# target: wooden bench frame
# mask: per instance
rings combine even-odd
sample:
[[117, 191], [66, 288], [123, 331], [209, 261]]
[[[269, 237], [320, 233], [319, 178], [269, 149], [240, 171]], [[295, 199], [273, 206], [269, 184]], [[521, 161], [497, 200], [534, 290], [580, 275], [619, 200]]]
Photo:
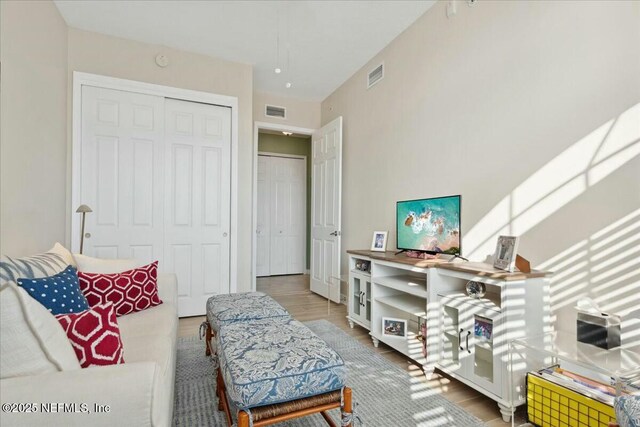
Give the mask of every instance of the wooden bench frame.
[[[352, 390], [348, 387], [344, 387], [343, 391], [336, 391], [319, 395], [273, 405], [267, 405], [251, 409], [254, 427], [266, 426], [292, 419], [302, 417], [316, 413], [320, 413], [330, 427], [339, 427], [325, 411], [338, 408], [347, 413], [351, 414], [353, 409], [352, 400]], [[227, 422], [230, 427], [234, 424], [228, 400], [226, 394], [226, 386], [223, 379], [220, 367], [218, 366], [216, 376], [216, 394], [218, 398], [218, 410], [225, 412]], [[215, 335], [208, 321], [206, 321], [205, 346], [205, 352], [207, 356], [212, 354], [211, 341]], [[250, 415], [242, 409], [238, 414], [238, 422], [237, 427], [250, 427]], [[351, 422], [347, 426], [352, 427]]]

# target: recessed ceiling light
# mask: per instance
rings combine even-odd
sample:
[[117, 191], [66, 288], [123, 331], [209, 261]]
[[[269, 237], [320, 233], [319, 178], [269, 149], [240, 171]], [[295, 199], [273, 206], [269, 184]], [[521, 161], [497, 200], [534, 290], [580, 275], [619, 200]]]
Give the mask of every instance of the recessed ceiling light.
[[282, 133], [287, 136], [291, 136], [292, 134], [292, 132], [283, 131]]
[[291, 88], [292, 86], [293, 85], [289, 82], [287, 82], [285, 86], [287, 87], [285, 88]]
[[275, 68], [275, 70], [274, 70], [276, 74], [280, 74], [282, 70], [279, 68]]

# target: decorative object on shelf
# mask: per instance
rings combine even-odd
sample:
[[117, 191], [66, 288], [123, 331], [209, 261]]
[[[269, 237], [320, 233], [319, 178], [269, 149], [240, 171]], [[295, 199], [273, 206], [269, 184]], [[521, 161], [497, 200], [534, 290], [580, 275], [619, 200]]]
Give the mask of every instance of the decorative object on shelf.
[[370, 272], [370, 261], [363, 260], [357, 259], [355, 262], [355, 266], [357, 270], [366, 272]]
[[475, 337], [481, 340], [491, 342], [493, 334], [493, 320], [491, 319], [476, 315], [474, 321], [474, 333]]
[[518, 254], [516, 256], [515, 265], [518, 271], [522, 272], [523, 273], [530, 273], [531, 271], [530, 262], [526, 259]]
[[467, 282], [466, 287], [466, 294], [472, 298], [483, 298], [486, 293], [486, 286], [484, 283], [471, 280]]
[[[76, 213], [82, 213], [81, 237], [80, 244], [80, 248], [79, 253], [82, 254], [83, 252], [83, 244], [85, 236], [85, 217], [86, 213], [91, 213], [92, 209], [88, 206], [84, 204], [82, 204], [77, 208]], [[90, 237], [89, 233], [88, 232], [86, 237]]]
[[390, 318], [386, 317], [382, 317], [382, 335], [390, 337], [407, 337], [407, 321], [403, 319]]
[[437, 259], [439, 255], [435, 254], [431, 254], [426, 252], [408, 250], [405, 253], [407, 257], [421, 259]]
[[511, 272], [515, 271], [515, 263], [519, 238], [516, 236], [499, 236], [494, 257], [494, 267], [503, 270]]
[[387, 237], [388, 231], [374, 231], [373, 235], [371, 247], [371, 251], [386, 252]]

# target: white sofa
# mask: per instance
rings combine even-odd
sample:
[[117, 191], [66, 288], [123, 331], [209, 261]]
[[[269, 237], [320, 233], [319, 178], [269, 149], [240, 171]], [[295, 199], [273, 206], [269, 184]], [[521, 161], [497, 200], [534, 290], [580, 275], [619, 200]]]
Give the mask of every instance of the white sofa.
[[[177, 319], [177, 280], [175, 274], [159, 274], [158, 281], [159, 295], [163, 303], [155, 307], [118, 318], [124, 353], [125, 364], [89, 368], [65, 370], [36, 375], [0, 379], [0, 399], [3, 404], [26, 403], [37, 409], [37, 413], [19, 413], [3, 411], [0, 416], [2, 426], [34, 426], [38, 425], [57, 426], [168, 426], [172, 424], [174, 401], [174, 386], [176, 362]], [[43, 413], [41, 403], [77, 404], [55, 413]], [[108, 412], [95, 412], [94, 404], [109, 406]], [[74, 413], [88, 408], [91, 414]]]

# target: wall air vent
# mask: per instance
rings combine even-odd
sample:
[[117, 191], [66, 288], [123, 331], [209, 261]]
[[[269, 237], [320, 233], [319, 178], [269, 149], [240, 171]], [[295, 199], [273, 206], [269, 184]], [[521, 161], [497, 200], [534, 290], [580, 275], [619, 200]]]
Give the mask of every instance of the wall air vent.
[[286, 119], [286, 108], [284, 107], [275, 106], [271, 105], [265, 105], [265, 116], [270, 117]]
[[384, 78], [384, 63], [382, 63], [368, 73], [367, 86], [367, 88], [370, 88]]

